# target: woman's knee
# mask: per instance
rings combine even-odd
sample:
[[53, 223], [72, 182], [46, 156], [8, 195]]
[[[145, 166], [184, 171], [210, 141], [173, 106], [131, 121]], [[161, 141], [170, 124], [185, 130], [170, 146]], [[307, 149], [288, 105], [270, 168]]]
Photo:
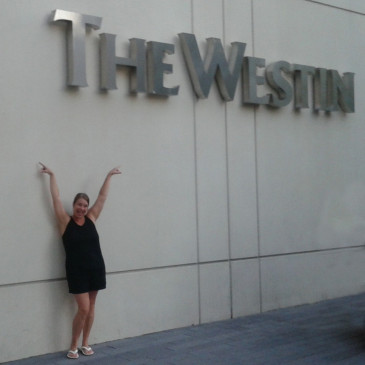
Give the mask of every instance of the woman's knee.
[[78, 308], [78, 312], [80, 316], [85, 317], [89, 316], [88, 315], [90, 310], [90, 306], [79, 306]]

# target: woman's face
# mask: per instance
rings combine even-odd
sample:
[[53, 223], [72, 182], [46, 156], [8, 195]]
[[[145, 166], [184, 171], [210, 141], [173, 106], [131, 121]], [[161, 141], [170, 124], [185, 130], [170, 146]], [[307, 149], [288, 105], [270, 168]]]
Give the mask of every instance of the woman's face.
[[87, 213], [88, 209], [88, 203], [85, 199], [81, 198], [79, 198], [75, 203], [73, 206], [73, 215], [78, 218], [84, 217]]

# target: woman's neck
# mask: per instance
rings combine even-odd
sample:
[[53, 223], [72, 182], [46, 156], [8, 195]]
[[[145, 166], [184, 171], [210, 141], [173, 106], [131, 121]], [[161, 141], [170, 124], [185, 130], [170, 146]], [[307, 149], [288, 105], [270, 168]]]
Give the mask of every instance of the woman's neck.
[[85, 221], [85, 216], [79, 217], [77, 217], [73, 216], [73, 219], [75, 222], [76, 223], [79, 225], [83, 225]]

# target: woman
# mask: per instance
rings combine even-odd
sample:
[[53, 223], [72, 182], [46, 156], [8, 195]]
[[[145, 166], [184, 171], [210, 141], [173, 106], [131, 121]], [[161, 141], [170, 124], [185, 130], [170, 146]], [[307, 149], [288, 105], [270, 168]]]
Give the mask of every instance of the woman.
[[67, 354], [68, 358], [76, 359], [79, 357], [78, 350], [78, 342], [82, 332], [83, 333], [81, 352], [88, 356], [94, 353], [88, 342], [90, 333], [94, 318], [95, 304], [98, 291], [106, 288], [104, 259], [101, 252], [98, 234], [95, 227], [95, 223], [99, 216], [102, 210], [108, 194], [111, 177], [116, 174], [121, 174], [121, 171], [117, 168], [112, 169], [107, 175], [96, 200], [93, 206], [89, 210], [89, 199], [87, 195], [83, 193], [76, 194], [73, 204], [73, 213], [70, 217], [66, 212], [60, 198], [59, 191], [54, 173], [47, 167], [41, 163], [42, 168], [40, 172], [50, 175], [50, 189], [56, 218], [65, 249], [66, 255], [66, 275], [69, 288], [69, 292], [73, 294], [77, 304], [78, 310], [74, 318], [72, 328], [72, 337], [70, 349]]

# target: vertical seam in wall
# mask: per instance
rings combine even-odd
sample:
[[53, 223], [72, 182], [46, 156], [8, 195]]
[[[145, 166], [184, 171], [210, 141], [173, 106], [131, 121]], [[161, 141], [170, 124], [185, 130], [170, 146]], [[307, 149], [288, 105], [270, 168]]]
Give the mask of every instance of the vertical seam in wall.
[[[200, 263], [200, 243], [199, 226], [199, 222], [198, 185], [198, 180], [197, 143], [197, 131], [196, 108], [196, 99], [193, 92], [192, 94], [193, 106], [193, 119], [194, 157], [194, 163], [195, 185], [195, 199], [196, 221], [196, 248], [197, 262], [196, 266], [197, 270], [197, 277], [198, 299], [198, 323], [201, 324], [201, 286]], [[190, 0], [191, 12], [191, 30], [194, 35], [194, 0]]]
[[[230, 317], [233, 318], [233, 292], [232, 273], [231, 250], [231, 233], [230, 235], [231, 230], [230, 209], [230, 200], [229, 177], [229, 161], [228, 138], [228, 119], [227, 102], [225, 102], [224, 105], [225, 130], [225, 142], [226, 164], [226, 182], [227, 216], [227, 231], [228, 256], [229, 276], [229, 282], [230, 304]], [[222, 16], [223, 38], [223, 44], [225, 49], [226, 43], [226, 19], [225, 4], [225, 0], [222, 0]]]
[[[259, 286], [258, 291], [259, 289], [259, 300], [260, 312], [261, 314], [263, 306], [262, 299], [262, 281], [261, 258], [261, 245], [260, 230], [259, 197], [258, 164], [258, 148], [257, 125], [257, 106], [255, 106], [253, 111], [254, 115], [254, 144], [255, 166], [255, 173], [256, 195], [256, 214], [257, 232], [258, 266]], [[252, 48], [253, 56], [255, 56], [255, 45], [254, 22], [254, 0], [251, 0], [251, 20], [252, 44]]]

